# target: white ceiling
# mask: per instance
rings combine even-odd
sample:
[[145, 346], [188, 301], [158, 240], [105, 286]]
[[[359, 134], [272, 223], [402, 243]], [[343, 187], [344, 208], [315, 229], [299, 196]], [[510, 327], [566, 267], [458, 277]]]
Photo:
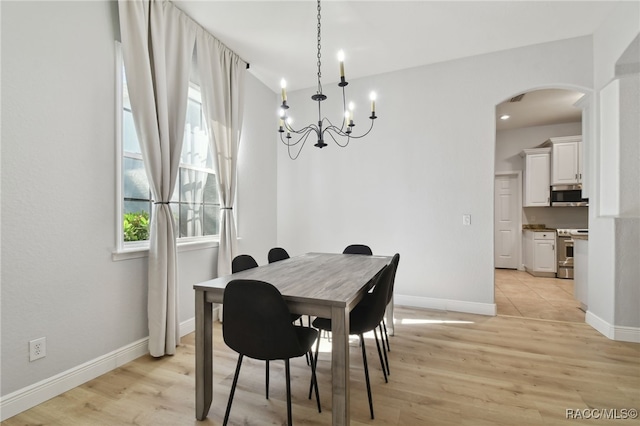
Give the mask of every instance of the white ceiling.
[[[519, 100], [514, 102], [507, 100], [496, 106], [496, 130], [503, 130], [535, 126], [577, 122], [581, 121], [582, 115], [582, 109], [573, 105], [584, 95], [580, 92], [560, 89], [546, 89], [528, 92]], [[506, 120], [502, 120], [498, 117], [506, 114], [510, 117]]]
[[[348, 1], [323, 0], [322, 5], [322, 72], [324, 85], [338, 80], [337, 52], [344, 48], [346, 80], [429, 64], [535, 44], [593, 34], [618, 2], [612, 1]], [[274, 91], [279, 91], [280, 78], [287, 78], [288, 90], [314, 87], [317, 79], [317, 12], [316, 0], [263, 1], [171, 0], [176, 5], [250, 64], [250, 72]]]

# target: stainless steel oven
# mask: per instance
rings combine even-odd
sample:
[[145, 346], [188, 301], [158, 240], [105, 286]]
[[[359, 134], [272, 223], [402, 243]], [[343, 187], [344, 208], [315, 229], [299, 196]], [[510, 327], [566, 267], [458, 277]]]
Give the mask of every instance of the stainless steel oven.
[[557, 253], [556, 251], [558, 265], [556, 274], [557, 278], [570, 279], [574, 279], [574, 253], [573, 255], [574, 243], [571, 234], [572, 229], [558, 229], [557, 232]]

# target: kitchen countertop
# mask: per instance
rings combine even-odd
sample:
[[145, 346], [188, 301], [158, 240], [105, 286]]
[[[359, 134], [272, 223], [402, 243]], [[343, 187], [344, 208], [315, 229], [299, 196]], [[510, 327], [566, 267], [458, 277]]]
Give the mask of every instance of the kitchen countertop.
[[556, 232], [556, 228], [548, 228], [543, 225], [523, 225], [522, 230], [525, 231], [546, 232]]

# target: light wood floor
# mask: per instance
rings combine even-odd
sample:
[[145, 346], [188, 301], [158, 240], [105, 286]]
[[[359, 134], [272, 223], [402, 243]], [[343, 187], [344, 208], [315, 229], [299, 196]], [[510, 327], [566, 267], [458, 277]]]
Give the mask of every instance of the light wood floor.
[[[639, 424], [638, 420], [586, 421], [566, 419], [566, 409], [619, 409], [640, 408], [640, 345], [609, 340], [584, 323], [526, 319], [509, 316], [494, 317], [396, 307], [396, 336], [391, 338], [391, 372], [389, 383], [384, 383], [372, 340], [367, 341], [376, 420], [370, 421], [359, 347], [351, 347], [351, 377], [352, 425], [514, 425]], [[206, 420], [198, 423], [194, 416], [194, 334], [184, 337], [175, 356], [156, 359], [145, 356], [3, 422], [5, 426], [26, 425], [221, 425], [237, 356], [223, 344], [218, 322], [214, 328], [214, 404]], [[264, 363], [248, 360], [243, 365], [231, 415], [231, 425], [280, 425], [286, 423], [284, 369], [281, 363], [272, 366], [270, 400], [264, 399]], [[319, 382], [324, 412], [318, 414], [314, 402], [307, 399], [309, 372], [303, 357], [292, 361], [293, 418], [297, 425], [327, 425], [331, 424], [330, 371], [330, 354], [321, 352], [319, 364]]]
[[526, 272], [522, 271], [503, 269], [495, 269], [495, 297], [498, 315], [506, 315], [531, 318], [576, 322], [583, 323], [586, 315], [580, 308], [580, 304], [574, 297], [573, 287], [574, 281], [566, 279], [547, 278], [535, 277]]

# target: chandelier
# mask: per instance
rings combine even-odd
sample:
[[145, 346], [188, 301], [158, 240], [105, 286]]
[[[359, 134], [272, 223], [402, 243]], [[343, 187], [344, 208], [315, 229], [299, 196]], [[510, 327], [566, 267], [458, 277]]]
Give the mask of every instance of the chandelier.
[[[322, 102], [328, 98], [323, 93], [321, 79], [321, 9], [320, 0], [317, 1], [317, 92], [310, 98], [318, 103], [318, 118], [317, 123], [312, 123], [296, 130], [292, 125], [292, 120], [288, 113], [290, 107], [287, 103], [286, 82], [283, 78], [281, 84], [282, 101], [279, 114], [280, 119], [278, 133], [279, 131], [281, 142], [287, 146], [289, 157], [294, 160], [298, 157], [307, 140], [313, 133], [318, 141], [313, 145], [319, 148], [326, 147], [325, 136], [330, 137], [339, 147], [346, 147], [352, 139], [358, 139], [364, 137], [372, 130], [374, 121], [376, 119], [375, 106], [376, 95], [373, 91], [370, 95], [371, 106], [370, 127], [366, 132], [358, 136], [354, 135], [353, 130], [355, 126], [354, 117], [354, 104], [350, 102], [347, 106], [345, 86], [349, 85], [345, 78], [344, 69], [344, 54], [341, 50], [338, 55], [340, 66], [340, 81], [338, 85], [342, 90], [343, 109], [340, 127], [336, 126], [327, 118], [322, 116]], [[297, 153], [292, 154], [292, 147], [298, 146]]]

